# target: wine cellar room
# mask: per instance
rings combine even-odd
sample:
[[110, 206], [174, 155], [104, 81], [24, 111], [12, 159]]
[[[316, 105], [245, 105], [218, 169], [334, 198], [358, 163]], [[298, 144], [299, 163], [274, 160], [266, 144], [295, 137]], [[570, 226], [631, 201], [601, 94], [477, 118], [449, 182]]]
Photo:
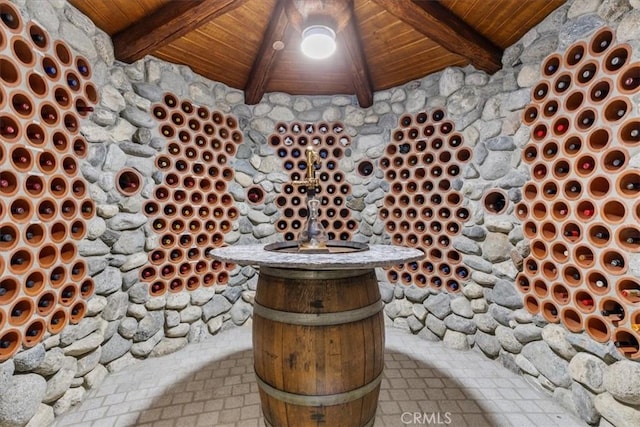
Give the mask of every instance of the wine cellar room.
[[0, 0], [0, 427], [93, 426], [386, 426], [427, 425], [478, 426], [640, 426], [640, 0], [45, 0]]

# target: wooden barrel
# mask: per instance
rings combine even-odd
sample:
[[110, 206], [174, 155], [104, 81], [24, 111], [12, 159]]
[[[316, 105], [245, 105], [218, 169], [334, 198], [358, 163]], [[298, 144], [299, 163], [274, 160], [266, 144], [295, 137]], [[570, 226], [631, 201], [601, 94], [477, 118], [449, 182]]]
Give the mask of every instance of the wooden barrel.
[[374, 270], [344, 270], [312, 271], [261, 267], [254, 308], [253, 327], [254, 360], [262, 407], [266, 423], [274, 427], [335, 426], [372, 426], [377, 405], [384, 360], [384, 328], [383, 307]]

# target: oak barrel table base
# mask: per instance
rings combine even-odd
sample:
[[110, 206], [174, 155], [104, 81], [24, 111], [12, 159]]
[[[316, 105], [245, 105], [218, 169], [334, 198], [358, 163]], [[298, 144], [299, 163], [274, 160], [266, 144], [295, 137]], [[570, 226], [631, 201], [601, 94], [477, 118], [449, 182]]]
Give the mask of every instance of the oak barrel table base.
[[254, 363], [265, 420], [274, 427], [298, 427], [323, 425], [340, 426], [365, 426], [372, 425], [377, 405], [384, 360], [384, 328], [383, 307], [374, 270], [336, 270], [314, 271], [261, 267], [254, 306], [253, 330]]

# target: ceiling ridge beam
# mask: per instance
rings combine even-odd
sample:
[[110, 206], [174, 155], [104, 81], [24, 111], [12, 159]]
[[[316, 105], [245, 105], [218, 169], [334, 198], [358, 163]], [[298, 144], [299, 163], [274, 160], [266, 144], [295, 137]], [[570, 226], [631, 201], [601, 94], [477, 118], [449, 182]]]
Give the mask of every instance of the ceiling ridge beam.
[[271, 76], [274, 64], [282, 49], [274, 49], [274, 43], [279, 42], [284, 42], [284, 37], [289, 25], [289, 20], [286, 13], [285, 4], [288, 0], [278, 0], [271, 17], [267, 29], [265, 33], [251, 69], [245, 87], [245, 103], [249, 105], [254, 105], [260, 102], [266, 90], [266, 88]]
[[349, 13], [350, 15], [343, 30], [339, 34], [344, 47], [350, 58], [350, 68], [352, 77], [352, 81], [358, 102], [361, 108], [369, 108], [373, 103], [373, 86], [370, 75], [370, 71], [364, 53], [358, 28], [355, 22], [355, 14], [353, 11], [353, 2], [350, 2]]
[[430, 0], [398, 1], [394, 0], [372, 0], [399, 19], [440, 45], [447, 50], [466, 58], [474, 67], [489, 73], [494, 73], [502, 68], [501, 58], [503, 53], [502, 49], [496, 45], [438, 2]]
[[119, 32], [112, 37], [116, 59], [128, 63], [136, 61], [192, 31], [198, 28], [212, 19], [229, 12], [242, 5], [248, 0], [199, 0], [195, 1], [171, 1], [164, 6]]

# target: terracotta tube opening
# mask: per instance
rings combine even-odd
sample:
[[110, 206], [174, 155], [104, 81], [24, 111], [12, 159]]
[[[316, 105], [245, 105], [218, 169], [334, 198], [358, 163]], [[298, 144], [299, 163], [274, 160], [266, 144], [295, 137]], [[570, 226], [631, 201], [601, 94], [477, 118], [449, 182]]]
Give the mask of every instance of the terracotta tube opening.
[[611, 232], [605, 224], [601, 223], [597, 223], [590, 226], [588, 230], [588, 238], [590, 243], [598, 247], [603, 247], [609, 244], [611, 236]]
[[524, 298], [524, 304], [526, 309], [532, 314], [538, 314], [540, 311], [540, 306], [538, 300], [532, 295], [526, 295]]
[[571, 112], [575, 111], [581, 107], [583, 103], [584, 99], [584, 95], [582, 91], [578, 90], [570, 93], [567, 97], [565, 101], [564, 106], [565, 110]]
[[625, 66], [628, 60], [631, 55], [631, 46], [624, 44], [618, 46], [607, 54], [605, 58], [604, 63], [605, 72], [610, 73], [617, 73], [621, 68]]
[[610, 223], [614, 224], [618, 224], [624, 221], [626, 214], [626, 206], [618, 200], [614, 199], [605, 202], [602, 211], [602, 217]]
[[603, 295], [609, 293], [609, 287], [607, 277], [602, 273], [598, 271], [592, 271], [587, 274], [587, 285], [590, 291], [598, 295]]
[[560, 283], [556, 283], [552, 285], [551, 292], [552, 297], [557, 304], [561, 305], [565, 305], [569, 303], [571, 299], [571, 294], [569, 290], [565, 286]]
[[18, 86], [21, 81], [21, 75], [15, 62], [8, 58], [4, 56], [0, 56], [0, 69], [2, 69], [2, 74], [0, 80], [9, 87], [13, 87]]
[[10, 277], [3, 277], [0, 281], [0, 305], [6, 305], [14, 299], [18, 295], [20, 288], [17, 279]]
[[614, 36], [612, 30], [607, 28], [603, 28], [596, 33], [591, 39], [589, 46], [589, 51], [593, 56], [597, 56], [601, 54], [607, 50], [611, 45], [613, 41]]
[[611, 184], [610, 180], [606, 177], [603, 176], [593, 177], [589, 183], [588, 188], [589, 193], [592, 198], [599, 199], [608, 196], [610, 193], [611, 188]]
[[627, 250], [631, 252], [640, 252], [640, 230], [638, 227], [627, 226], [619, 228], [616, 233], [616, 240], [620, 246]]
[[561, 319], [563, 324], [571, 331], [575, 333], [581, 332], [584, 328], [583, 324], [582, 317], [577, 311], [570, 307], [565, 307], [561, 312]]
[[626, 273], [628, 266], [627, 260], [625, 255], [621, 252], [614, 250], [605, 250], [601, 255], [601, 264], [606, 271], [614, 275], [618, 275]]
[[616, 185], [619, 193], [625, 197], [637, 198], [640, 191], [640, 173], [633, 171], [627, 171], [620, 174], [617, 180], [617, 184]]
[[41, 294], [37, 299], [36, 309], [38, 314], [43, 317], [48, 315], [55, 309], [56, 303], [56, 294], [52, 291], [46, 291]]
[[580, 86], [589, 84], [592, 80], [598, 73], [598, 63], [595, 61], [589, 61], [581, 66], [577, 73], [577, 81]]
[[569, 206], [563, 201], [557, 201], [552, 205], [551, 214], [554, 220], [560, 221], [564, 220], [569, 216], [571, 211]]
[[611, 149], [606, 152], [602, 158], [602, 165], [606, 172], [614, 173], [625, 167], [628, 159], [628, 155], [625, 150], [619, 149]]
[[[636, 278], [629, 277], [625, 277], [618, 281], [616, 286], [617, 294], [625, 301], [629, 303], [635, 304], [640, 302], [640, 280]], [[640, 319], [632, 319], [632, 323], [638, 324]], [[640, 317], [640, 312], [637, 312], [635, 317]]]
[[20, 326], [26, 323], [30, 319], [33, 314], [35, 309], [34, 302], [31, 298], [22, 297], [16, 300], [11, 306], [9, 310], [9, 316], [8, 318], [9, 324], [16, 326]]
[[36, 224], [31, 224], [27, 227], [25, 231], [24, 236], [26, 243], [32, 246], [38, 246], [44, 241], [45, 235], [45, 227], [39, 223], [34, 223]]
[[558, 263], [563, 263], [567, 261], [569, 256], [569, 252], [567, 247], [564, 243], [560, 242], [555, 242], [551, 247], [551, 255], [555, 261], [560, 262]]
[[3, 330], [0, 334], [0, 362], [8, 359], [17, 351], [21, 344], [22, 338], [20, 331], [16, 329], [11, 329], [7, 330]]
[[582, 283], [582, 276], [579, 269], [572, 265], [569, 264], [564, 267], [562, 275], [564, 282], [573, 287], [578, 286]]
[[25, 329], [23, 343], [25, 347], [29, 348], [32, 347], [40, 342], [46, 330], [46, 324], [44, 319], [34, 319]]
[[638, 336], [637, 332], [624, 328], [618, 328], [614, 333], [614, 346], [623, 354], [627, 357], [635, 360], [640, 359], [640, 348]]
[[24, 119], [32, 117], [34, 113], [34, 106], [32, 102], [30, 97], [24, 92], [20, 91], [13, 91], [11, 98], [11, 105], [15, 113]]
[[82, 297], [86, 299], [92, 296], [94, 292], [95, 288], [95, 284], [93, 280], [94, 279], [88, 278], [81, 283], [80, 288], [80, 292]]
[[71, 307], [70, 312], [70, 320], [69, 318], [70, 323], [75, 324], [79, 323], [84, 316], [87, 310], [87, 306], [85, 302], [81, 300], [75, 302], [75, 304]]
[[595, 300], [593, 296], [588, 292], [583, 290], [580, 290], [575, 293], [575, 304], [582, 312], [587, 313], [592, 313], [595, 309]]
[[57, 247], [52, 244], [47, 244], [40, 249], [38, 255], [38, 261], [40, 266], [44, 268], [50, 268], [53, 264], [57, 262], [58, 258], [58, 254]]
[[535, 238], [537, 235], [537, 226], [535, 222], [533, 221], [526, 221], [523, 225], [523, 232], [526, 238], [531, 239]]
[[543, 202], [535, 202], [531, 208], [531, 214], [534, 218], [538, 220], [542, 220], [546, 218], [547, 214], [547, 205]]
[[76, 299], [78, 295], [78, 289], [76, 285], [71, 282], [63, 287], [60, 291], [59, 296], [59, 302], [64, 306], [70, 306]]
[[55, 334], [59, 333], [67, 324], [69, 320], [69, 315], [65, 308], [59, 308], [52, 314], [49, 320], [47, 327], [50, 333]]
[[515, 212], [516, 216], [519, 220], [524, 221], [528, 216], [528, 207], [526, 203], [522, 202], [521, 202], [516, 205], [516, 207]]
[[574, 258], [579, 267], [588, 269], [594, 266], [595, 262], [595, 256], [592, 250], [589, 246], [581, 245], [575, 248], [573, 252]]
[[633, 146], [637, 146], [640, 142], [640, 120], [631, 120], [624, 124], [619, 132], [621, 142], [626, 145]]
[[570, 180], [566, 182], [563, 188], [564, 196], [569, 200], [575, 200], [582, 197], [582, 186], [580, 182], [576, 180]]
[[635, 92], [640, 86], [640, 63], [637, 62], [627, 67], [618, 74], [617, 86], [620, 91], [625, 94], [631, 94]]
[[543, 301], [542, 306], [542, 314], [545, 319], [552, 323], [557, 323], [559, 319], [559, 313], [556, 304], [550, 301]]

